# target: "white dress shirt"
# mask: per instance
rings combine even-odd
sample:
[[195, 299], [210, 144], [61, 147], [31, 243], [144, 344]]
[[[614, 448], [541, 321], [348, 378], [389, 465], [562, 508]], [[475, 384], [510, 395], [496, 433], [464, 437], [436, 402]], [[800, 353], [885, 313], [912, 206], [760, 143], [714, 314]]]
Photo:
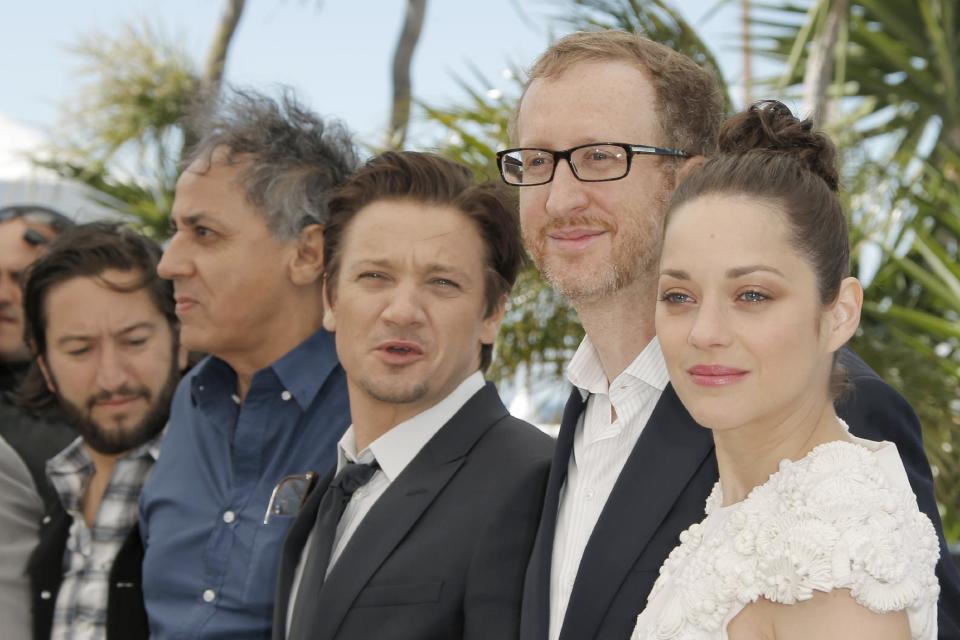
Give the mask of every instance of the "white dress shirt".
[[577, 425], [565, 483], [561, 491], [551, 564], [549, 640], [556, 640], [559, 636], [571, 593], [585, 548], [607, 500], [640, 435], [669, 380], [659, 343], [656, 336], [622, 373], [609, 384], [596, 350], [587, 336], [578, 348], [567, 369], [567, 378], [587, 400], [585, 409]]
[[[393, 427], [374, 441], [364, 450], [357, 452], [354, 425], [348, 428], [338, 443], [337, 473], [349, 462], [368, 464], [376, 461], [380, 467], [366, 484], [353, 493], [338, 524], [333, 547], [327, 569], [327, 576], [363, 519], [376, 502], [422, 449], [436, 434], [485, 384], [482, 372], [477, 371], [466, 379], [445, 398], [425, 411]], [[302, 573], [315, 531], [309, 535], [295, 573], [288, 603], [287, 630], [289, 631]]]

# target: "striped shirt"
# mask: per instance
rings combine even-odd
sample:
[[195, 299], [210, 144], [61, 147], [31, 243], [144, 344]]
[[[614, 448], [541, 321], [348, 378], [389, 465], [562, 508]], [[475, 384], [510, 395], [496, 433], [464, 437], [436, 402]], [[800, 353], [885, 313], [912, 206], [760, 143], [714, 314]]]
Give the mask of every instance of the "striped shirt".
[[111, 478], [105, 490], [92, 528], [87, 526], [83, 512], [83, 498], [96, 469], [80, 437], [47, 463], [46, 472], [65, 510], [73, 519], [64, 553], [64, 574], [55, 605], [51, 640], [100, 640], [106, 637], [107, 608], [110, 574], [114, 559], [137, 521], [139, 496], [145, 479], [156, 459], [159, 437], [125, 454], [116, 461]]
[[668, 374], [658, 340], [654, 338], [623, 372], [609, 384], [595, 348], [586, 336], [568, 366], [567, 377], [587, 401], [574, 435], [573, 452], [569, 460], [566, 480], [561, 492], [553, 549], [550, 588], [550, 640], [558, 639], [584, 551], [606, 501], [669, 380]]

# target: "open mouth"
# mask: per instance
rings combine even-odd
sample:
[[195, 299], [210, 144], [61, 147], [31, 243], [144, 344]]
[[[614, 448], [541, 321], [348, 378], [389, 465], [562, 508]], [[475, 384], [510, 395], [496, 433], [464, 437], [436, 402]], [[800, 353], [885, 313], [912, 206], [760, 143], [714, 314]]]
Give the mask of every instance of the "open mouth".
[[408, 364], [417, 360], [423, 355], [423, 349], [419, 344], [408, 341], [390, 341], [381, 344], [377, 349], [381, 356], [387, 363], [397, 365]]

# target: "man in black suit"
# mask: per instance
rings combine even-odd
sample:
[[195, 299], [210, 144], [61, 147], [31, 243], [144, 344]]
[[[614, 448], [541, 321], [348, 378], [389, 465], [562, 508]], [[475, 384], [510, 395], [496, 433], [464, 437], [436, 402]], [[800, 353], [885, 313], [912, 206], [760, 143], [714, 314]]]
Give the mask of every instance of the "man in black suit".
[[69, 228], [32, 267], [24, 287], [25, 330], [35, 358], [16, 399], [26, 409], [57, 417], [80, 436], [48, 460], [34, 460], [36, 468], [45, 468], [45, 477], [36, 481], [46, 502], [37, 544], [26, 567], [31, 581], [34, 640], [72, 636], [133, 640], [149, 636], [140, 580], [143, 549], [138, 528], [138, 497], [145, 478], [153, 467], [181, 365], [171, 284], [156, 275], [161, 247], [145, 237], [113, 225], [91, 224]]
[[[502, 177], [519, 188], [521, 222], [525, 245], [552, 286], [572, 302], [588, 335], [569, 364], [568, 377], [575, 386], [564, 412], [539, 531], [526, 578], [521, 628], [522, 640], [628, 639], [661, 565], [685, 528], [703, 518], [705, 501], [718, 476], [711, 433], [693, 421], [670, 386], [654, 330], [659, 245], [666, 203], [678, 182], [714, 150], [723, 113], [723, 99], [715, 79], [684, 56], [639, 36], [622, 32], [576, 33], [559, 40], [535, 62], [516, 117], [514, 148], [498, 154]], [[941, 638], [960, 638], [960, 578], [946, 551], [917, 418], [903, 398], [881, 380], [850, 350], [841, 355], [854, 388], [837, 409], [857, 436], [897, 443], [920, 505], [941, 533], [942, 558], [939, 565]], [[623, 156], [622, 176], [596, 175], [592, 160]]]
[[[324, 235], [325, 328], [336, 333], [337, 353], [347, 375], [352, 424], [339, 442], [337, 469], [314, 487], [287, 535], [282, 556], [274, 620], [274, 639], [420, 640], [464, 638], [508, 640], [518, 635], [523, 576], [536, 531], [552, 449], [551, 440], [532, 426], [509, 416], [492, 384], [483, 380], [508, 296], [522, 259], [518, 223], [494, 185], [476, 186], [468, 169], [433, 154], [386, 153], [370, 161], [333, 198]], [[268, 517], [283, 514], [283, 500], [276, 500]]]

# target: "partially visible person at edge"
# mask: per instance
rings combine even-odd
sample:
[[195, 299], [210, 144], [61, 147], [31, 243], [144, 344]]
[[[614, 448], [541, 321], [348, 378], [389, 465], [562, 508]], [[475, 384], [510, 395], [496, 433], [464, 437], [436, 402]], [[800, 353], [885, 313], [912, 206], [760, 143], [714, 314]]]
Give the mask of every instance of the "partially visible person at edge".
[[825, 135], [813, 131], [811, 122], [797, 120], [781, 102], [759, 102], [726, 123], [721, 131], [719, 152], [677, 188], [668, 207], [660, 260], [656, 328], [673, 387], [694, 419], [712, 431], [720, 477], [705, 505], [706, 518], [686, 530], [664, 564], [632, 636], [634, 640], [664, 640], [687, 637], [852, 640], [936, 640], [938, 586], [935, 572], [940, 547], [930, 519], [919, 511], [895, 444], [854, 437], [836, 413], [833, 402], [845, 389], [846, 375], [834, 357], [858, 327], [863, 296], [861, 284], [849, 274], [849, 234], [839, 198], [835, 147]]
[[51, 241], [63, 230], [73, 224], [71, 220], [53, 209], [37, 205], [15, 205], [0, 208], [0, 400], [8, 402], [30, 366], [31, 360], [30, 352], [24, 341], [24, 331], [22, 307], [22, 278], [29, 265], [42, 255]]
[[509, 295], [524, 257], [519, 226], [503, 194], [491, 184], [477, 185], [469, 168], [429, 153], [389, 152], [370, 160], [333, 197], [325, 239], [325, 326], [336, 333], [337, 352], [346, 371], [353, 422], [339, 443], [337, 473], [326, 474], [304, 505], [285, 542], [275, 614], [274, 640], [424, 640], [430, 638], [467, 638], [509, 640], [518, 636], [523, 577], [537, 527], [553, 442], [533, 426], [509, 416], [493, 383], [483, 381]]
[[29, 581], [25, 571], [27, 561], [37, 541], [40, 521], [46, 505], [56, 502], [56, 496], [45, 481], [44, 462], [73, 440], [75, 433], [52, 416], [40, 416], [15, 406], [15, 392], [31, 364], [30, 352], [24, 341], [22, 305], [22, 278], [29, 265], [40, 257], [57, 234], [74, 223], [53, 209], [37, 205], [14, 205], [0, 208], [0, 539], [4, 546], [4, 553], [0, 554], [0, 618], [3, 622], [5, 640], [22, 640], [30, 637]]
[[[548, 282], [574, 305], [587, 335], [568, 366], [567, 377], [575, 385], [564, 412], [538, 537], [527, 573], [521, 634], [524, 640], [627, 639], [661, 566], [683, 530], [702, 518], [704, 503], [718, 477], [713, 438], [687, 413], [671, 385], [654, 328], [661, 232], [667, 200], [678, 183], [716, 149], [724, 101], [715, 79], [683, 55], [635, 34], [610, 31], [572, 34], [557, 41], [534, 63], [512, 127], [515, 150], [499, 153], [500, 170], [509, 183], [519, 184], [519, 206], [525, 245]], [[931, 519], [940, 537], [941, 556], [936, 571], [941, 586], [939, 629], [941, 638], [960, 638], [960, 576], [946, 549], [917, 417], [907, 402], [846, 347], [838, 357], [849, 373], [852, 390], [836, 406], [855, 436], [896, 444], [922, 511]], [[620, 159], [615, 172], [593, 163], [612, 155]]]
[[175, 395], [161, 456], [142, 494], [141, 527], [145, 546], [144, 595], [153, 638], [230, 639], [269, 638], [281, 544], [293, 515], [280, 515], [264, 521], [272, 490], [284, 476], [310, 468], [326, 473], [336, 462], [336, 443], [350, 422], [344, 373], [337, 360], [333, 336], [322, 328], [323, 233], [329, 195], [354, 169], [356, 162], [352, 141], [339, 125], [322, 122], [287, 93], [277, 100], [256, 93], [234, 91], [192, 125], [200, 138], [177, 185], [172, 214], [173, 235], [157, 270], [173, 282], [182, 343], [188, 349], [210, 354], [183, 379]]
[[95, 223], [67, 229], [54, 243], [49, 252], [30, 268], [24, 291], [26, 335], [36, 361], [18, 393], [20, 406], [39, 411], [53, 410], [80, 436], [46, 463], [46, 476], [59, 499], [48, 508], [41, 526], [40, 541], [29, 561], [32, 594], [33, 638], [39, 640], [76, 638], [130, 640], [148, 637], [140, 580], [143, 549], [137, 524], [139, 492], [156, 459], [161, 435], [185, 355], [179, 351], [171, 284], [157, 277], [156, 268], [162, 250], [153, 240], [115, 225]]

